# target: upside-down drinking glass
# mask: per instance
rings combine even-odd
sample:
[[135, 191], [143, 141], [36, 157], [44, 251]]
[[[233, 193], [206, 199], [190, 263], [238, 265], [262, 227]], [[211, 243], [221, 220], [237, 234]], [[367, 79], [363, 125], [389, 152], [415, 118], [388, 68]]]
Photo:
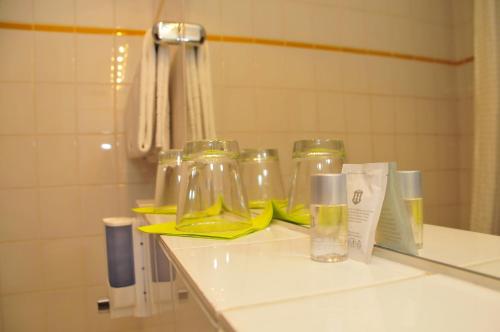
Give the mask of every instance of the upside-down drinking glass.
[[181, 177], [182, 150], [178, 149], [171, 149], [173, 150], [161, 151], [159, 154], [156, 180], [155, 197], [155, 206], [177, 205], [178, 196]]
[[181, 184], [177, 214], [177, 221], [176, 228], [180, 231], [205, 233], [238, 230], [251, 226], [248, 204], [241, 180], [238, 161], [239, 155], [238, 142], [230, 140], [220, 140], [215, 139], [186, 143], [183, 153], [183, 158]]
[[292, 157], [293, 161], [293, 171], [290, 183], [290, 192], [289, 190], [287, 213], [297, 215], [309, 215], [310, 195], [310, 179], [312, 174], [341, 173], [345, 153], [343, 141], [330, 139], [312, 139], [310, 140], [301, 140], [294, 143], [293, 153]]
[[254, 202], [261, 203], [268, 200], [277, 199], [281, 200], [285, 198], [280, 168], [278, 153], [278, 149], [244, 149], [240, 156], [240, 164], [243, 183], [249, 201]]

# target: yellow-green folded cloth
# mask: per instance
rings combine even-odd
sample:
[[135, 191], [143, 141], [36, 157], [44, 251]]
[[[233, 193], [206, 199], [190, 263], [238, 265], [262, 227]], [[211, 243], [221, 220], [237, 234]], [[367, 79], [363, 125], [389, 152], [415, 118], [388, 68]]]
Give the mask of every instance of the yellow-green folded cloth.
[[[252, 226], [240, 230], [224, 231], [205, 233], [189, 232], [177, 231], [175, 222], [169, 222], [139, 227], [140, 230], [146, 233], [176, 236], [222, 239], [234, 239], [266, 228], [270, 223], [273, 217], [273, 205], [271, 201], [265, 203], [263, 208], [259, 214], [253, 216], [251, 220], [252, 222]], [[217, 212], [216, 209], [219, 209], [218, 213], [224, 208], [223, 204], [218, 203], [209, 209], [213, 209], [210, 214]], [[142, 213], [146, 213], [150, 214], [152, 212], [145, 212], [139, 209], [134, 209], [135, 212]], [[151, 209], [149, 208], [141, 208], [144, 209]]]
[[289, 214], [287, 211], [287, 207], [288, 203], [287, 200], [272, 200], [273, 208], [273, 212], [274, 210], [273, 218], [278, 219], [300, 225], [306, 227], [310, 225], [310, 214], [308, 209], [302, 208], [297, 208]]

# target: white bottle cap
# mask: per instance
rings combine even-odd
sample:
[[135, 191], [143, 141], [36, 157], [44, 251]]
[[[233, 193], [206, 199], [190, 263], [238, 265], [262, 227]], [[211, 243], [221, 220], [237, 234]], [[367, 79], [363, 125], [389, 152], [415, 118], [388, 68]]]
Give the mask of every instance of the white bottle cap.
[[398, 179], [402, 194], [403, 198], [407, 199], [418, 198], [422, 198], [421, 172], [417, 170], [413, 170], [409, 171], [397, 171]]
[[310, 204], [327, 205], [332, 205], [347, 204], [346, 175], [344, 174], [315, 174], [311, 176], [311, 196]]

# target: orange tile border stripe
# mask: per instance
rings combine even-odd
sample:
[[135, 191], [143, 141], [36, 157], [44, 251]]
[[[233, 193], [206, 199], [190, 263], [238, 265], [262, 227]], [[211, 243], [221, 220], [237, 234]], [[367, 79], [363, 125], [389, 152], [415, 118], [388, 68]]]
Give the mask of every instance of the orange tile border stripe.
[[0, 29], [28, 30], [47, 32], [77, 33], [90, 34], [111, 35], [124, 36], [122, 35], [140, 36], [144, 35], [145, 31], [144, 30], [113, 28], [89, 27], [81, 26], [66, 26], [62, 25], [40, 24], [28, 24], [22, 23], [4, 22], [0, 22]]
[[[444, 59], [386, 51], [324, 44], [320, 44], [292, 41], [260, 38], [239, 36], [221, 35], [207, 35], [207, 40], [211, 41], [237, 43], [256, 44], [272, 46], [312, 49], [363, 55], [377, 56], [429, 63], [441, 64], [455, 66], [473, 62], [474, 56], [459, 60], [452, 60]], [[31, 24], [11, 22], [0, 22], [0, 29], [28, 30], [48, 32], [80, 33], [85, 34], [115, 35], [120, 36], [144, 36], [145, 30], [130, 29], [77, 26], [70, 26], [43, 24]]]

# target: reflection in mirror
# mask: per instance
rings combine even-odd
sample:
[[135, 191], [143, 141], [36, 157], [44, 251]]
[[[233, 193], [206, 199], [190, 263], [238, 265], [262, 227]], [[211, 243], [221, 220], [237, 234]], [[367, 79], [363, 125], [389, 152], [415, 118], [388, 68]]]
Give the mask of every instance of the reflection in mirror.
[[[426, 192], [425, 224], [423, 230], [423, 244], [417, 255], [421, 257], [465, 268], [500, 278], [500, 210], [499, 201], [500, 189], [498, 157], [499, 153], [498, 129], [500, 122], [500, 105], [499, 96], [500, 68], [499, 39], [490, 31], [500, 31], [500, 10], [498, 2], [485, 0], [481, 1], [466, 0], [459, 3], [466, 4], [453, 12], [455, 53], [468, 49], [467, 57], [473, 57], [474, 61], [454, 68], [458, 87], [456, 94], [459, 121], [457, 142], [449, 141], [449, 146], [438, 152], [439, 158], [455, 158], [447, 151], [457, 144], [461, 155], [458, 161], [458, 171], [451, 176], [444, 173], [433, 174], [424, 171]], [[446, 206], [458, 195], [459, 206]], [[410, 211], [410, 217], [414, 217]]]
[[286, 183], [291, 174], [292, 142], [300, 139], [323, 138], [342, 139], [345, 143], [347, 163], [363, 163], [396, 160], [399, 170], [420, 170], [422, 177], [424, 220], [422, 256], [468, 268], [500, 259], [500, 255], [495, 244], [499, 224], [495, 221], [496, 179], [495, 151], [499, 150], [495, 132], [498, 107], [490, 95], [500, 90], [489, 82], [498, 82], [498, 57], [490, 50], [500, 49], [496, 40], [485, 41], [486, 31], [498, 31], [498, 0], [426, 0], [370, 1], [281, 0], [277, 1], [252, 1], [229, 7], [225, 1], [218, 6], [183, 6], [186, 21], [195, 21], [206, 27], [210, 49], [218, 137], [237, 140], [242, 148], [266, 147], [279, 149], [283, 177]]

